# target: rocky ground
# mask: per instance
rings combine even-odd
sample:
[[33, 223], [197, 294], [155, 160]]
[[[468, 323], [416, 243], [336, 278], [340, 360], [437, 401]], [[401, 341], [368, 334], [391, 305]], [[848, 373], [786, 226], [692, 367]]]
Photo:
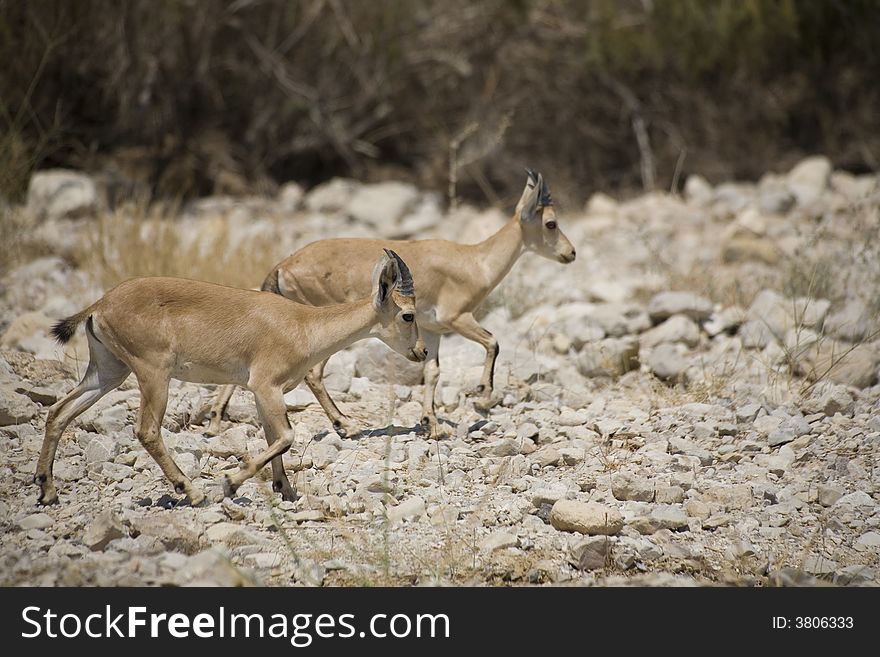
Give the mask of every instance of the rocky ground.
[[[478, 381], [484, 353], [456, 336], [442, 343], [438, 406], [450, 438], [434, 443], [414, 428], [420, 415], [420, 373], [378, 343], [364, 342], [331, 358], [327, 384], [343, 409], [373, 431], [356, 440], [337, 437], [306, 388], [288, 394], [298, 442], [284, 461], [302, 497], [294, 504], [274, 498], [267, 472], [241, 487], [236, 499], [222, 499], [218, 479], [264, 445], [250, 393], [237, 391], [221, 436], [209, 437], [192, 421], [211, 388], [173, 383], [163, 434], [176, 461], [215, 500], [200, 508], [178, 506], [157, 466], [133, 438], [132, 423], [140, 395], [131, 379], [72, 424], [61, 441], [55, 466], [61, 505], [39, 509], [32, 479], [48, 407], [74, 385], [86, 359], [81, 336], [63, 351], [46, 334], [51, 322], [92, 302], [131, 257], [118, 234], [107, 252], [106, 217], [125, 227], [126, 209], [108, 209], [101, 186], [82, 174], [55, 172], [35, 176], [27, 207], [7, 208], [23, 231], [16, 240], [17, 264], [5, 271], [0, 299], [0, 585], [152, 585], [595, 584], [880, 585], [880, 321], [880, 185], [877, 177], [834, 172], [824, 158], [810, 158], [786, 174], [768, 174], [757, 184], [710, 184], [696, 176], [688, 179], [683, 197], [655, 193], [620, 202], [598, 194], [580, 211], [563, 207], [561, 226], [577, 248], [578, 260], [568, 268], [527, 253], [486, 304], [485, 326], [501, 339], [501, 356], [495, 379], [499, 403], [487, 413], [477, 412], [464, 392]], [[402, 184], [365, 185], [339, 179], [308, 192], [287, 184], [275, 198], [209, 198], [183, 208], [171, 224], [175, 246], [186, 247], [194, 278], [210, 263], [250, 274], [254, 260], [264, 270], [301, 244], [329, 235], [430, 236], [476, 241], [502, 225], [502, 213], [462, 208], [445, 215], [434, 197]], [[134, 253], [153, 262], [159, 222], [143, 218], [135, 231]], [[98, 266], [80, 254], [95, 249], [96, 231], [104, 241]]]

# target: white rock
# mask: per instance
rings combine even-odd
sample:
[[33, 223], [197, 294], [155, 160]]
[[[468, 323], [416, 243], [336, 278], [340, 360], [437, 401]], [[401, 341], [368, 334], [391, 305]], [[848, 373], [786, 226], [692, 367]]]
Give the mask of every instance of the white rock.
[[355, 372], [355, 365], [357, 357], [353, 351], [347, 350], [335, 353], [328, 361], [324, 371], [324, 383], [329, 391], [348, 392], [351, 384], [351, 380]]
[[308, 192], [304, 201], [307, 209], [315, 212], [330, 213], [342, 210], [349, 202], [352, 196], [359, 185], [356, 181], [339, 178], [335, 178], [327, 182], [317, 186]]
[[828, 575], [834, 573], [838, 566], [837, 562], [831, 559], [819, 556], [811, 556], [805, 558], [803, 562], [802, 569], [806, 572], [815, 575]]
[[[359, 345], [356, 349], [355, 375], [367, 378], [374, 384], [379, 383], [391, 383], [407, 385], [418, 385], [422, 379], [423, 364], [412, 362], [389, 348], [378, 340], [370, 340]], [[352, 379], [351, 386], [356, 384]], [[354, 393], [350, 388], [350, 392]]]
[[175, 455], [174, 459], [178, 466], [184, 474], [186, 476], [191, 479], [199, 477], [201, 470], [198, 459], [190, 452], [186, 452]]
[[426, 514], [426, 504], [424, 499], [418, 496], [414, 496], [406, 499], [396, 506], [387, 508], [387, 516], [390, 522], [395, 522], [405, 520], [417, 520]]
[[861, 300], [853, 298], [848, 300], [843, 307], [826, 317], [824, 324], [824, 330], [834, 337], [851, 342], [858, 342], [875, 329], [874, 324], [871, 320], [871, 314], [867, 307]]
[[672, 504], [657, 504], [651, 511], [650, 518], [657, 522], [661, 528], [677, 531], [687, 528], [688, 524], [688, 517], [684, 510], [678, 505]]
[[357, 221], [366, 223], [382, 230], [392, 231], [394, 226], [405, 214], [414, 209], [420, 197], [419, 192], [413, 185], [392, 181], [373, 184], [363, 185], [355, 191], [345, 209], [350, 216]]
[[684, 500], [684, 490], [678, 486], [658, 486], [655, 495], [655, 501], [659, 504], [681, 504]]
[[824, 156], [815, 156], [804, 159], [789, 172], [787, 177], [788, 187], [797, 200], [798, 204], [802, 206], [810, 205], [819, 199], [829, 186], [832, 167], [830, 161]]
[[877, 550], [880, 546], [880, 533], [874, 531], [870, 531], [862, 534], [855, 543], [855, 548], [858, 550]]
[[599, 192], [595, 192], [589, 198], [585, 206], [585, 213], [590, 214], [604, 215], [614, 214], [618, 211], [619, 205], [617, 201], [605, 193]]
[[208, 527], [205, 533], [205, 537], [212, 543], [228, 542], [231, 537], [243, 530], [239, 524], [228, 522], [215, 523]]
[[480, 541], [478, 546], [481, 552], [487, 553], [491, 553], [497, 550], [511, 547], [515, 547], [519, 545], [519, 540], [516, 535], [504, 530], [500, 530], [492, 533]]
[[710, 300], [690, 292], [668, 291], [656, 294], [651, 300], [648, 305], [647, 311], [653, 321], [658, 322], [669, 318], [674, 315], [685, 315], [696, 321], [703, 321], [708, 319], [713, 311], [713, 305]]
[[82, 539], [83, 544], [93, 551], [99, 551], [104, 550], [108, 543], [113, 540], [125, 537], [127, 534], [120, 519], [112, 509], [104, 509], [88, 524], [83, 534]]
[[805, 413], [822, 413], [829, 417], [839, 413], [846, 415], [851, 415], [854, 407], [854, 399], [846, 387], [829, 381], [819, 381], [810, 392], [810, 396], [804, 402], [802, 407]]
[[103, 435], [95, 435], [89, 442], [84, 451], [84, 456], [87, 463], [98, 463], [112, 460], [119, 452], [119, 443], [111, 438]]
[[14, 391], [13, 386], [9, 385], [0, 386], [0, 426], [4, 426], [21, 424], [29, 421], [38, 415], [40, 410], [38, 406], [29, 398]]
[[224, 552], [218, 549], [209, 549], [188, 558], [184, 565], [171, 571], [169, 584], [180, 586], [206, 586], [215, 587], [219, 586], [230, 587], [252, 586], [256, 584], [254, 578], [244, 569], [235, 566]]
[[831, 509], [845, 509], [849, 510], [864, 509], [872, 509], [876, 504], [871, 496], [863, 491], [856, 491], [840, 497], [832, 506]]
[[305, 522], [317, 522], [325, 520], [325, 515], [323, 511], [319, 509], [309, 509], [297, 512], [288, 513], [285, 518], [298, 523]]
[[713, 187], [701, 176], [696, 174], [692, 174], [687, 177], [684, 187], [684, 196], [688, 203], [699, 205], [704, 205], [710, 203], [713, 198]]
[[539, 508], [545, 504], [554, 505], [558, 500], [570, 498], [574, 493], [569, 486], [562, 482], [552, 482], [550, 483], [541, 485], [530, 491], [531, 498], [531, 502], [534, 507]]
[[247, 454], [247, 442], [249, 438], [248, 432], [246, 428], [242, 426], [235, 426], [211, 438], [207, 446], [208, 453], [219, 458], [226, 458], [232, 456], [242, 458]]
[[49, 332], [51, 328], [57, 320], [53, 320], [40, 311], [32, 311], [18, 315], [8, 326], [0, 339], [0, 346], [30, 353], [41, 359], [51, 359], [58, 360], [63, 359], [64, 348], [56, 342]]
[[300, 209], [302, 206], [305, 193], [302, 187], [298, 183], [290, 181], [283, 184], [280, 188], [278, 192], [277, 200], [281, 210], [286, 213], [293, 213]]
[[623, 472], [611, 476], [611, 485], [612, 493], [617, 500], [625, 500], [647, 502], [653, 501], [655, 494], [655, 486], [653, 481], [648, 479], [637, 477], [629, 473]]
[[591, 570], [603, 568], [605, 565], [610, 546], [610, 540], [605, 536], [596, 536], [592, 537], [586, 537], [570, 538], [568, 546], [568, 562], [578, 570]]
[[819, 380], [825, 378], [831, 381], [858, 388], [867, 388], [877, 381], [880, 368], [880, 343], [863, 343], [854, 345], [839, 342], [830, 338], [819, 341], [801, 353], [794, 364], [795, 371], [811, 380]]
[[624, 338], [607, 338], [592, 344], [585, 344], [578, 358], [577, 366], [580, 373], [586, 377], [615, 377], [637, 368], [639, 363], [638, 357], [639, 343], [633, 336]]
[[280, 566], [283, 562], [283, 556], [275, 552], [260, 552], [258, 553], [250, 554], [245, 557], [246, 561], [257, 568], [274, 568]]
[[550, 520], [553, 527], [562, 531], [572, 531], [592, 535], [613, 535], [620, 531], [623, 527], [624, 522], [621, 513], [616, 508], [593, 502], [581, 502], [565, 499], [556, 501], [551, 511]]
[[298, 386], [284, 394], [284, 400], [288, 410], [295, 411], [300, 411], [313, 404], [317, 404], [317, 400], [312, 392], [302, 386]]
[[99, 204], [97, 190], [94, 181], [85, 173], [61, 169], [53, 169], [35, 172], [29, 182], [27, 201], [28, 210], [40, 219], [56, 219], [64, 217], [76, 217], [95, 212]]
[[557, 422], [559, 426], [568, 427], [581, 426], [586, 424], [588, 420], [587, 414], [579, 411], [563, 410], [558, 417]]
[[24, 530], [39, 529], [46, 529], [52, 526], [55, 522], [52, 517], [45, 513], [36, 513], [23, 517], [18, 523], [19, 527]]
[[818, 500], [821, 505], [826, 507], [833, 506], [846, 492], [844, 488], [837, 486], [825, 484], [818, 484], [817, 491]]
[[674, 315], [657, 326], [640, 335], [640, 340], [642, 347], [652, 348], [662, 343], [674, 343], [679, 342], [691, 347], [695, 347], [699, 344], [700, 336], [700, 329], [694, 321], [685, 315]]
[[393, 236], [397, 239], [417, 238], [436, 226], [443, 220], [443, 213], [438, 200], [432, 195], [425, 195], [412, 210], [407, 212], [400, 222], [399, 226], [394, 232]]
[[308, 448], [308, 452], [311, 457], [315, 467], [319, 469], [323, 469], [335, 462], [339, 454], [339, 450], [336, 446], [325, 441], [311, 443]]
[[715, 486], [708, 488], [705, 492], [705, 496], [707, 500], [717, 502], [728, 508], [735, 509], [746, 509], [751, 508], [754, 503], [754, 499], [751, 488], [745, 485], [730, 485], [728, 486]]
[[704, 323], [703, 327], [709, 336], [713, 337], [722, 333], [731, 333], [741, 325], [745, 316], [745, 311], [737, 305], [723, 309], [720, 313], [713, 313], [709, 320]]
[[758, 293], [746, 313], [747, 317], [751, 320], [763, 324], [768, 328], [775, 338], [781, 340], [788, 329], [795, 327], [794, 304], [792, 300], [787, 299], [775, 291], [768, 289], [764, 289]]
[[660, 379], [664, 381], [677, 381], [681, 379], [685, 376], [685, 372], [688, 366], [688, 362], [684, 359], [682, 350], [678, 345], [666, 343], [663, 343], [654, 348], [648, 359], [648, 365], [652, 372]]

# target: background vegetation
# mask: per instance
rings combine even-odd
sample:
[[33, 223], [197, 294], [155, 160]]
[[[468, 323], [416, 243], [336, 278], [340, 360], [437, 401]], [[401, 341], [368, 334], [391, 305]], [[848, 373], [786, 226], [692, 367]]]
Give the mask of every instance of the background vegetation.
[[0, 196], [20, 201], [34, 167], [69, 166], [102, 173], [115, 182], [161, 196], [270, 191], [278, 182], [293, 179], [310, 185], [338, 174], [367, 179], [398, 178], [444, 191], [454, 154], [461, 194], [478, 200], [509, 201], [522, 182], [513, 172], [526, 165], [547, 170], [562, 196], [580, 202], [594, 189], [668, 188], [696, 171], [713, 180], [756, 177], [768, 169], [784, 169], [806, 154], [824, 152], [838, 167], [860, 172], [879, 168], [880, 1], [876, 0], [591, 0], [402, 0], [277, 2], [264, 0], [0, 0]]

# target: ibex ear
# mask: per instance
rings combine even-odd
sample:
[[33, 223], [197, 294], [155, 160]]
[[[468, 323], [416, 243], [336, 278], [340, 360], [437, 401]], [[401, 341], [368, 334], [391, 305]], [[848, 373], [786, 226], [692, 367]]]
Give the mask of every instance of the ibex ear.
[[373, 304], [376, 310], [381, 310], [387, 302], [391, 294], [392, 289], [400, 278], [400, 273], [398, 265], [395, 259], [388, 254], [386, 249], [386, 251], [374, 267], [372, 278], [373, 298]]
[[527, 222], [534, 221], [537, 217], [537, 210], [539, 203], [543, 186], [543, 179], [541, 174], [526, 169], [529, 177], [524, 190], [515, 210], [522, 221]]

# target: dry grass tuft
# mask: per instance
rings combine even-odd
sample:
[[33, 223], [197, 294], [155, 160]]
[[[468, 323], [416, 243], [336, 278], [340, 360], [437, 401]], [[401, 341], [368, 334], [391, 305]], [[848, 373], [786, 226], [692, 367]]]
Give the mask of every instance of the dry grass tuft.
[[229, 223], [222, 216], [196, 220], [184, 220], [173, 218], [179, 215], [178, 208], [138, 203], [124, 206], [114, 211], [100, 214], [74, 257], [79, 265], [94, 275], [101, 285], [108, 288], [128, 278], [143, 276], [170, 276], [201, 280], [235, 287], [250, 288], [259, 287], [269, 270], [284, 254], [277, 251], [282, 228], [280, 220], [273, 224], [271, 230], [248, 236], [247, 241], [238, 241]]

